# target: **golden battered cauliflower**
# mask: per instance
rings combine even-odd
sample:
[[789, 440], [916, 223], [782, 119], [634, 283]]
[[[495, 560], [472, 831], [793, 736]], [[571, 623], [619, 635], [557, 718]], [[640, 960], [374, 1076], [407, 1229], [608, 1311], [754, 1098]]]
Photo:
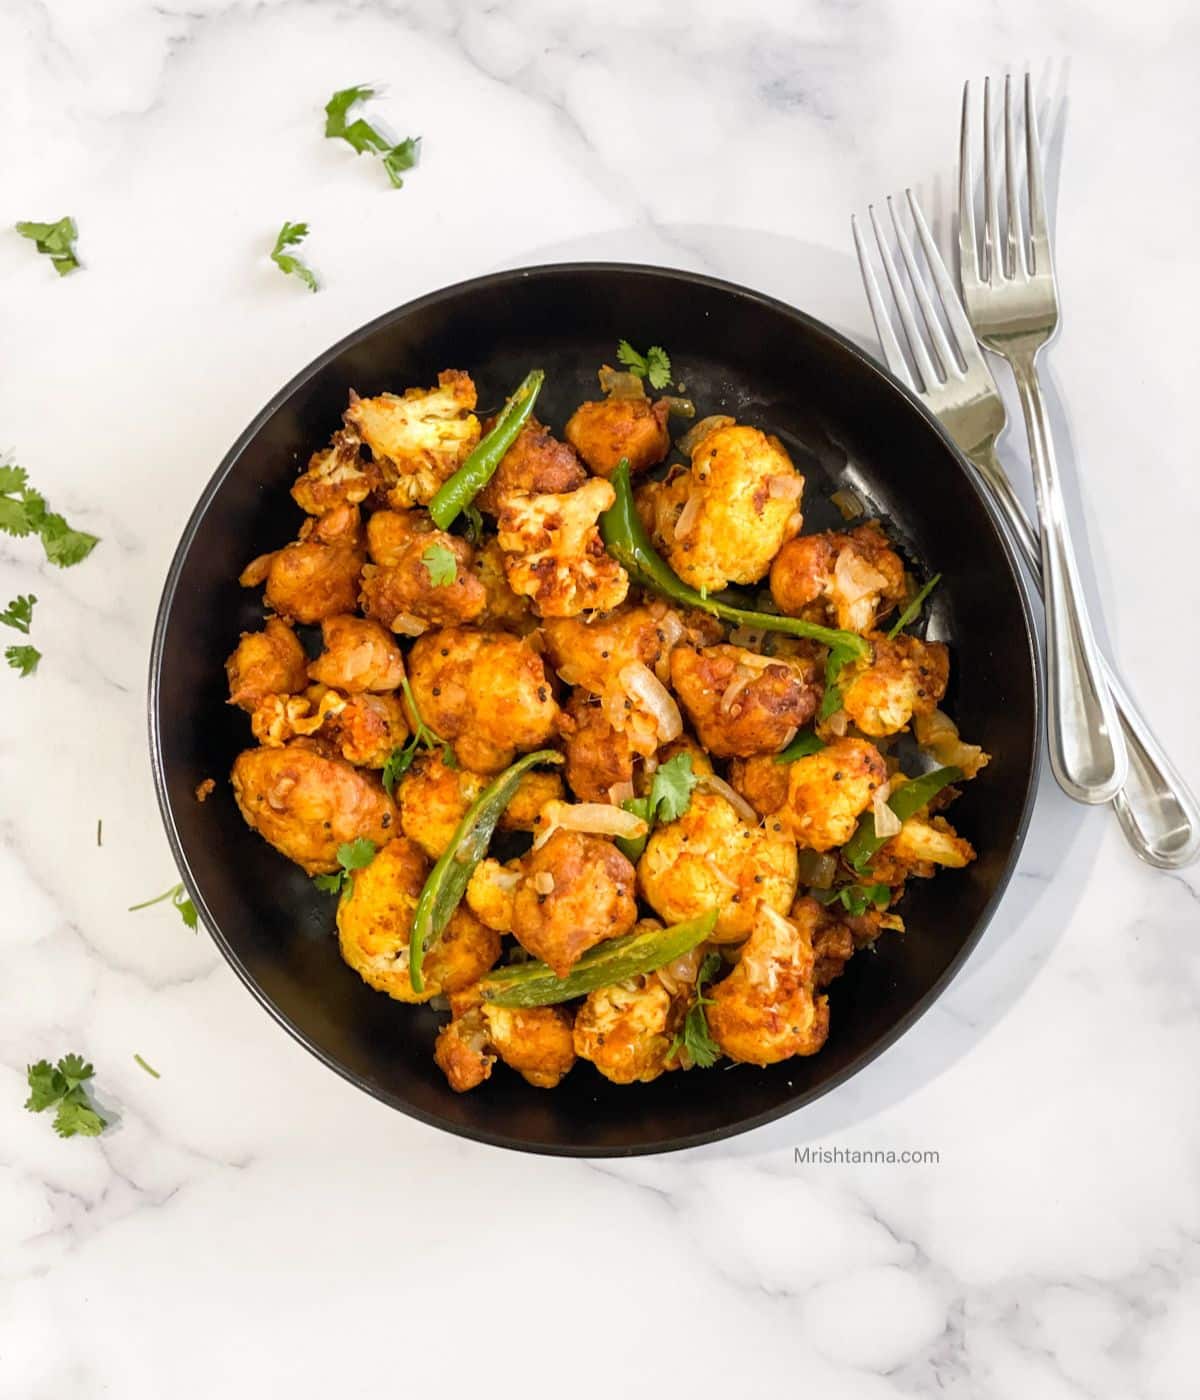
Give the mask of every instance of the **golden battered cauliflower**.
[[511, 933], [513, 926], [513, 912], [515, 893], [522, 879], [520, 860], [504, 865], [490, 857], [479, 862], [472, 873], [465, 895], [466, 902], [474, 914], [489, 927], [501, 933]]
[[410, 389], [400, 396], [388, 393], [364, 400], [352, 392], [345, 422], [355, 429], [381, 467], [390, 505], [399, 508], [428, 503], [441, 485], [461, 465], [480, 438], [480, 422], [473, 411], [476, 406], [476, 388], [469, 375], [455, 369], [440, 372], [437, 389]]
[[427, 951], [422, 967], [425, 990], [419, 994], [412, 988], [409, 970], [409, 947], [414, 911], [428, 872], [428, 863], [414, 843], [400, 836], [381, 848], [369, 865], [353, 874], [353, 885], [340, 900], [337, 912], [339, 945], [343, 958], [371, 987], [403, 1002], [423, 1002], [440, 993], [451, 993], [473, 984], [495, 963], [500, 953], [500, 938], [461, 906], [455, 911], [441, 935]]
[[270, 694], [291, 695], [303, 690], [307, 683], [305, 650], [290, 625], [278, 617], [270, 617], [261, 632], [243, 632], [237, 646], [225, 663], [230, 693], [229, 703], [251, 712]]
[[497, 519], [498, 537], [506, 556], [505, 569], [509, 585], [516, 594], [529, 597], [536, 612], [543, 617], [573, 617], [585, 611], [607, 611], [617, 607], [628, 593], [629, 581], [625, 570], [607, 553], [595, 522], [615, 502], [615, 492], [607, 482], [594, 478], [568, 493], [510, 497], [501, 508]]
[[970, 842], [959, 836], [947, 820], [941, 816], [930, 817], [926, 813], [906, 818], [897, 834], [885, 842], [871, 862], [872, 879], [894, 886], [902, 884], [907, 877], [931, 878], [938, 867], [963, 868], [977, 857]]
[[730, 763], [728, 777], [731, 786], [763, 817], [771, 815], [781, 807], [787, 798], [789, 765], [777, 762], [774, 755], [762, 755], [744, 759], [735, 759]]
[[843, 707], [860, 732], [872, 738], [898, 733], [905, 729], [914, 715], [932, 715], [946, 690], [949, 673], [949, 657], [946, 645], [901, 634], [891, 641], [879, 632], [870, 637], [874, 656], [868, 661], [857, 662], [843, 669], [839, 679]]
[[637, 474], [663, 461], [670, 450], [671, 442], [667, 426], [669, 407], [665, 399], [652, 404], [648, 398], [620, 399], [611, 397], [600, 401], [584, 402], [574, 413], [565, 426], [565, 437], [596, 475], [608, 478], [623, 457], [628, 460], [631, 473]]
[[381, 486], [382, 478], [378, 464], [361, 459], [361, 440], [352, 428], [347, 427], [335, 434], [328, 448], [313, 454], [305, 472], [301, 474], [291, 488], [291, 496], [306, 514], [319, 516], [340, 505], [359, 505]]
[[670, 659], [671, 683], [703, 746], [718, 757], [745, 757], [782, 750], [816, 711], [820, 695], [816, 662], [766, 657], [730, 644], [697, 649], [680, 645], [672, 651]]
[[475, 572], [484, 590], [486, 601], [485, 609], [476, 620], [480, 625], [493, 629], [505, 629], [525, 636], [536, 627], [538, 620], [534, 615], [528, 598], [514, 593], [508, 582], [505, 570], [506, 557], [496, 537], [492, 534], [476, 552]]
[[[574, 1029], [574, 1049], [579, 1058], [590, 1061], [608, 1079], [618, 1085], [652, 1081], [665, 1072], [680, 1067], [678, 1054], [673, 1051], [675, 1039], [682, 1026], [690, 996], [690, 983], [667, 982], [658, 971], [625, 980], [591, 992], [576, 1014]], [[639, 921], [635, 931], [659, 926], [656, 920]]]
[[647, 604], [622, 606], [604, 617], [547, 619], [541, 629], [552, 665], [566, 684], [582, 687], [599, 697], [619, 686], [619, 672], [627, 666], [640, 663], [655, 671], [661, 681], [670, 679], [665, 659], [678, 641], [702, 636], [710, 642], [722, 636], [720, 626], [691, 629], [696, 615], [684, 616], [660, 601]]
[[273, 846], [311, 875], [338, 871], [337, 847], [362, 836], [382, 845], [399, 829], [395, 805], [377, 779], [338, 759], [326, 757], [301, 740], [281, 748], [259, 748], [243, 751], [234, 762], [231, 779], [235, 800], [246, 822]]
[[367, 564], [363, 570], [360, 602], [364, 612], [395, 631], [414, 636], [432, 626], [443, 626], [472, 621], [482, 615], [488, 604], [487, 592], [474, 570], [474, 551], [465, 539], [432, 528], [412, 531], [405, 546], [391, 551], [392, 562], [385, 565]]
[[488, 1079], [497, 1056], [536, 1087], [554, 1088], [574, 1064], [570, 1011], [560, 1007], [509, 1009], [484, 1004], [469, 1006], [439, 1032], [433, 1056], [455, 1092], [466, 1092]]
[[784, 545], [771, 567], [770, 589], [775, 602], [784, 613], [863, 634], [873, 630], [881, 619], [907, 596], [903, 562], [889, 544], [877, 522], [869, 522], [847, 533], [831, 532], [801, 537]]
[[887, 781], [887, 768], [884, 760], [873, 744], [861, 739], [841, 738], [814, 754], [797, 759], [788, 766], [788, 790], [786, 800], [771, 820], [782, 823], [800, 847], [822, 852], [844, 845], [856, 828], [859, 817], [871, 805], [875, 790]]
[[611, 802], [614, 789], [619, 792], [632, 785], [634, 774], [634, 752], [627, 735], [614, 729], [597, 699], [578, 688], [573, 691], [559, 720], [559, 731], [564, 740], [566, 780], [575, 796], [585, 802]]
[[571, 493], [585, 483], [587, 474], [572, 447], [558, 440], [542, 425], [532, 418], [525, 424], [490, 480], [477, 497], [475, 503], [480, 510], [497, 516], [506, 503], [518, 496]]
[[400, 687], [405, 677], [403, 657], [392, 635], [376, 621], [352, 615], [337, 615], [323, 620], [321, 625], [324, 650], [316, 660], [308, 665], [308, 676], [314, 681], [344, 692], [390, 692]]
[[694, 588], [717, 592], [732, 583], [753, 584], [766, 575], [781, 547], [798, 533], [801, 526], [800, 499], [804, 482], [779, 441], [752, 427], [735, 425], [718, 428], [700, 441], [692, 451], [692, 467], [663, 482], [641, 488], [657, 526], [658, 543], [676, 573]]
[[712, 989], [707, 1015], [711, 1035], [725, 1054], [735, 1061], [765, 1066], [796, 1056], [814, 1054], [823, 1046], [829, 1031], [828, 997], [814, 995], [814, 957], [812, 941], [821, 910], [814, 899], [798, 900], [790, 920], [765, 905], [760, 906], [751, 933], [732, 972]]
[[358, 507], [349, 505], [337, 508], [320, 517], [309, 518], [301, 528], [299, 538], [278, 551], [256, 558], [242, 573], [239, 582], [251, 588], [265, 582], [265, 600], [268, 606], [285, 618], [312, 625], [334, 615], [353, 611], [357, 607], [360, 574], [365, 560]]
[[638, 866], [638, 884], [643, 897], [668, 925], [704, 914], [714, 908], [720, 910], [712, 941], [733, 942], [749, 936], [759, 902], [786, 913], [794, 897], [798, 875], [796, 848], [790, 837], [773, 823], [765, 827], [747, 825], [726, 798], [694, 790], [688, 810], [677, 820], [654, 828]]
[[382, 769], [394, 749], [403, 745], [409, 732], [404, 706], [396, 696], [365, 693], [348, 696], [315, 684], [303, 696], [265, 696], [251, 716], [252, 733], [264, 747], [281, 747], [297, 737], [313, 737], [325, 752], [336, 755], [357, 766]]
[[408, 658], [410, 682], [422, 718], [443, 738], [451, 742], [460, 765], [478, 773], [495, 774], [512, 762], [517, 752], [532, 751], [554, 739], [559, 710], [540, 655], [525, 640], [504, 632], [448, 628], [419, 637]]

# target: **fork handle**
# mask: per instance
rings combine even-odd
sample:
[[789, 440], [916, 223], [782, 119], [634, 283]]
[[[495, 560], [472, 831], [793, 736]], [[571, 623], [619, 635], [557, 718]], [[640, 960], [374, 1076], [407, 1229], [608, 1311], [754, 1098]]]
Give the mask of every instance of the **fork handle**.
[[[1101, 653], [1100, 659], [1114, 702], [1129, 756], [1129, 772], [1123, 787], [1113, 800], [1114, 811], [1130, 846], [1143, 861], [1161, 869], [1179, 869], [1200, 859], [1200, 802], [1188, 787], [1125, 690], [1114, 668]], [[970, 455], [991, 490], [1040, 593], [1043, 586], [1038, 535], [997, 456], [990, 440]]]

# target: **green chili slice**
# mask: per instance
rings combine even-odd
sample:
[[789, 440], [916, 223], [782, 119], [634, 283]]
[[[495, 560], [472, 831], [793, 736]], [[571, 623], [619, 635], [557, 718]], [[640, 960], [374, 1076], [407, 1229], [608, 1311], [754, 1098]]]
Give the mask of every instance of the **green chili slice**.
[[455, 831], [447, 849], [435, 864], [420, 894], [414, 914], [409, 947], [409, 974], [413, 991], [423, 992], [422, 962], [425, 953], [442, 932], [462, 898], [473, 871], [485, 854], [498, 821], [514, 795], [520, 779], [527, 770], [542, 763], [563, 763], [563, 756], [554, 750], [542, 750], [524, 756], [495, 778], [468, 808]]
[[477, 444], [460, 467], [437, 491], [429, 505], [430, 516], [439, 529], [446, 530], [470, 504], [491, 478], [530, 415], [544, 380], [544, 370], [536, 369], [530, 371], [507, 403], [490, 430]]
[[586, 995], [592, 991], [656, 969], [685, 954], [711, 935], [717, 921], [716, 909], [663, 930], [656, 929], [608, 940], [585, 953], [564, 978], [558, 978], [546, 964], [537, 960], [494, 970], [481, 980], [478, 986], [485, 1002], [504, 1007], [528, 1007], [552, 1005]]
[[[888, 798], [888, 805], [902, 822], [911, 817], [947, 786], [963, 778], [962, 770], [955, 766], [947, 766], [930, 771], [903, 784]], [[854, 834], [842, 849], [842, 855], [851, 867], [861, 873], [887, 839], [876, 836], [873, 812], [866, 812], [861, 820]]]
[[844, 651], [852, 658], [869, 656], [869, 643], [855, 633], [826, 627], [798, 618], [744, 609], [703, 594], [684, 583], [654, 549], [637, 513], [633, 495], [628, 461], [623, 457], [609, 478], [617, 496], [614, 505], [600, 517], [599, 524], [602, 538], [609, 554], [619, 562], [636, 584], [687, 607], [699, 608], [723, 620], [737, 625], [809, 638]]
[[888, 632], [887, 640], [894, 640], [908, 624], [912, 622], [918, 615], [926, 599], [940, 580], [941, 573], [934, 575], [917, 593], [906, 606]]

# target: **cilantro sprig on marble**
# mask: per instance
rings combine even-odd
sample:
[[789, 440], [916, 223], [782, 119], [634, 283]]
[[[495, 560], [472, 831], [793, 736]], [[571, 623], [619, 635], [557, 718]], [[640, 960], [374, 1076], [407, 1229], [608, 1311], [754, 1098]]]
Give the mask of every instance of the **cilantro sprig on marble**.
[[375, 89], [364, 85], [357, 85], [334, 93], [325, 107], [326, 116], [325, 133], [327, 138], [344, 140], [359, 154], [370, 153], [379, 155], [392, 186], [397, 189], [403, 186], [402, 172], [412, 169], [417, 164], [420, 138], [407, 138], [395, 144], [388, 141], [376, 127], [361, 117], [348, 123], [347, 117], [354, 106], [375, 96]]
[[31, 487], [25, 469], [15, 465], [0, 465], [0, 532], [19, 538], [36, 534], [41, 542], [47, 559], [59, 567], [71, 567], [87, 557], [98, 542], [98, 537], [72, 528], [62, 515], [51, 511], [44, 495]]
[[52, 264], [59, 275], [63, 277], [80, 266], [73, 244], [79, 233], [73, 219], [67, 216], [53, 223], [30, 221], [19, 221], [15, 226], [17, 233], [34, 242], [37, 251], [51, 258]]
[[307, 222], [292, 223], [285, 221], [280, 230], [270, 255], [271, 259], [281, 270], [284, 274], [297, 277], [314, 293], [320, 289], [317, 278], [310, 268], [298, 257], [285, 251], [288, 247], [295, 247], [308, 236], [309, 230]]
[[129, 907], [129, 913], [142, 910], [168, 900], [177, 911], [185, 925], [194, 932], [198, 926], [198, 915], [194, 903], [188, 895], [182, 881], [157, 896]]
[[60, 1137], [85, 1136], [98, 1136], [107, 1125], [107, 1120], [90, 1104], [84, 1084], [94, 1076], [94, 1067], [77, 1054], [69, 1054], [62, 1057], [53, 1066], [45, 1059], [27, 1067], [27, 1081], [30, 1092], [24, 1107], [34, 1113], [56, 1108], [53, 1129]]

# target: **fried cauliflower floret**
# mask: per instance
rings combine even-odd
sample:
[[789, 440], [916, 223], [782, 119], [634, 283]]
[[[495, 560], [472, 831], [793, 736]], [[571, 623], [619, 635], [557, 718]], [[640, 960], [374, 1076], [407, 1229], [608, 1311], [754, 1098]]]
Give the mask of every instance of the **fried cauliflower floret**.
[[678, 1058], [671, 1050], [686, 1013], [686, 997], [671, 992], [658, 974], [650, 972], [591, 992], [575, 1016], [574, 1045], [576, 1055], [594, 1064], [601, 1074], [618, 1085], [652, 1081], [668, 1070], [679, 1068]]
[[517, 1072], [531, 1085], [541, 1088], [554, 1088], [574, 1065], [576, 1057], [573, 1042], [571, 1012], [564, 1007], [506, 1008], [484, 1003], [482, 1013], [489, 1042], [504, 1063]]
[[875, 789], [887, 781], [886, 763], [874, 745], [862, 739], [841, 738], [814, 754], [797, 759], [788, 766], [788, 790], [786, 800], [772, 820], [779, 821], [801, 847], [822, 852], [842, 846], [853, 834], [860, 816], [871, 805]]
[[679, 645], [670, 654], [671, 683], [703, 746], [718, 757], [749, 757], [757, 754], [778, 752], [815, 713], [820, 695], [815, 663], [765, 657], [736, 646], [720, 645], [699, 650]]
[[435, 1045], [434, 1060], [445, 1074], [452, 1089], [463, 1093], [486, 1081], [498, 1056], [535, 1087], [554, 1088], [575, 1063], [569, 1010], [558, 1007], [507, 1009], [485, 1004], [469, 1006], [440, 1031]]
[[873, 879], [893, 886], [901, 884], [908, 877], [931, 878], [939, 867], [963, 868], [977, 857], [970, 842], [960, 836], [944, 817], [919, 814], [904, 820], [899, 832], [884, 843], [870, 865]]
[[627, 736], [613, 728], [600, 704], [583, 690], [576, 688], [559, 719], [559, 731], [564, 740], [566, 780], [572, 791], [583, 802], [606, 802], [611, 800], [611, 791], [632, 783], [634, 772], [634, 752]]
[[301, 474], [291, 488], [291, 496], [306, 514], [319, 516], [338, 506], [360, 504], [381, 485], [381, 474], [377, 463], [364, 461], [360, 455], [361, 441], [352, 428], [344, 428], [335, 434], [329, 446], [311, 457], [305, 472]]
[[763, 817], [771, 815], [781, 807], [787, 798], [789, 765], [777, 761], [774, 755], [761, 755], [749, 758], [733, 760], [729, 767], [728, 779], [732, 787]]
[[361, 836], [381, 845], [398, 829], [396, 807], [377, 779], [336, 758], [325, 757], [300, 741], [281, 748], [254, 748], [240, 753], [234, 763], [231, 778], [235, 800], [246, 822], [279, 851], [312, 875], [337, 871], [337, 848]]
[[[824, 988], [843, 973], [847, 963], [855, 952], [874, 943], [885, 927], [899, 925], [885, 925], [883, 920], [890, 917], [875, 908], [860, 916], [850, 916], [830, 908], [823, 908], [813, 935], [814, 971], [814, 986], [819, 989]], [[803, 912], [794, 908], [792, 918], [796, 922]], [[807, 895], [796, 904], [805, 903]]]
[[490, 857], [479, 862], [473, 871], [466, 890], [465, 899], [472, 912], [491, 929], [501, 933], [512, 932], [515, 892], [522, 878], [520, 861], [515, 861], [505, 865]]
[[535, 419], [529, 419], [498, 466], [494, 475], [477, 497], [475, 503], [480, 510], [496, 515], [509, 500], [516, 496], [570, 493], [586, 482], [587, 475], [573, 447], [559, 440]]
[[581, 686], [598, 696], [610, 691], [621, 669], [638, 662], [655, 669], [667, 650], [682, 634], [682, 625], [668, 619], [677, 616], [664, 607], [653, 605], [625, 605], [605, 616], [589, 620], [576, 617], [547, 619], [541, 628], [549, 657], [556, 671], [567, 684]]
[[496, 537], [491, 534], [477, 551], [475, 571], [486, 597], [486, 606], [477, 620], [481, 625], [525, 635], [536, 627], [537, 623], [528, 598], [514, 593], [508, 582], [505, 570], [505, 555]]
[[880, 619], [905, 598], [906, 589], [903, 562], [889, 544], [877, 522], [869, 522], [849, 532], [829, 532], [796, 538], [783, 546], [770, 569], [770, 591], [782, 612], [864, 634], [874, 629]]
[[251, 716], [252, 733], [264, 747], [281, 747], [297, 737], [313, 736], [330, 756], [338, 755], [356, 766], [383, 769], [393, 749], [402, 746], [410, 733], [402, 702], [394, 696], [363, 693], [349, 696], [320, 686], [311, 686], [304, 696], [265, 696]]
[[716, 593], [732, 583], [753, 584], [765, 576], [781, 547], [798, 533], [802, 522], [799, 504], [804, 478], [797, 473], [781, 442], [752, 427], [733, 425], [716, 429], [697, 444], [692, 453], [692, 467], [664, 483], [643, 487], [655, 518], [658, 542], [676, 573], [690, 586]]
[[607, 611], [617, 607], [628, 593], [629, 579], [622, 566], [606, 552], [596, 521], [615, 501], [614, 489], [605, 481], [594, 478], [568, 493], [509, 497], [497, 518], [498, 538], [506, 556], [505, 569], [509, 585], [516, 594], [529, 597], [536, 612], [542, 617], [571, 617], [585, 611]]
[[[396, 791], [403, 833], [420, 846], [431, 859], [437, 859], [448, 847], [455, 830], [468, 808], [488, 784], [489, 778], [462, 768], [449, 768], [440, 749], [418, 757]], [[529, 771], [523, 775], [514, 794], [499, 823], [501, 830], [532, 830], [544, 803], [563, 796], [562, 779], [554, 772]]]
[[363, 570], [360, 600], [363, 611], [393, 630], [413, 635], [422, 627], [451, 625], [476, 619], [484, 612], [488, 601], [485, 588], [474, 571], [474, 552], [466, 539], [436, 530], [411, 534], [407, 546], [393, 554], [394, 562], [384, 566], [367, 564]]
[[782, 829], [747, 826], [727, 799], [694, 790], [688, 810], [678, 820], [654, 828], [638, 866], [638, 884], [644, 898], [668, 926], [703, 914], [714, 908], [720, 910], [712, 941], [735, 942], [749, 935], [757, 903], [765, 902], [779, 912], [787, 912], [794, 897], [798, 875], [795, 844]]
[[873, 659], [846, 667], [839, 678], [843, 707], [859, 730], [865, 735], [879, 737], [897, 733], [906, 728], [914, 716], [932, 714], [946, 690], [949, 674], [949, 655], [945, 645], [902, 634], [891, 640], [881, 633], [870, 636]]
[[345, 961], [373, 988], [403, 1002], [423, 1002], [440, 993], [452, 993], [473, 984], [496, 962], [500, 952], [500, 936], [486, 927], [467, 910], [459, 906], [438, 939], [429, 948], [423, 963], [424, 992], [417, 994], [410, 983], [409, 948], [414, 911], [428, 872], [428, 863], [415, 844], [402, 836], [386, 844], [365, 868], [354, 873], [352, 890], [344, 894], [338, 905], [337, 922], [340, 950]]
[[513, 895], [512, 932], [525, 949], [548, 964], [559, 977], [564, 976], [583, 953], [602, 941], [628, 933], [637, 919], [634, 868], [610, 840], [560, 828], [519, 862], [520, 880]]
[[631, 472], [635, 475], [663, 461], [669, 452], [671, 443], [667, 425], [669, 407], [665, 399], [652, 403], [648, 398], [608, 399], [583, 403], [566, 423], [565, 432], [567, 440], [595, 474], [608, 478], [623, 457], [628, 460]]
[[496, 773], [511, 763], [516, 753], [533, 750], [554, 739], [559, 710], [540, 655], [525, 640], [504, 632], [448, 628], [419, 637], [407, 660], [411, 685], [422, 719], [453, 745], [459, 764], [477, 773]]
[[814, 995], [814, 957], [812, 939], [821, 910], [814, 899], [799, 900], [789, 920], [767, 906], [760, 906], [751, 934], [732, 972], [711, 990], [712, 1003], [707, 1012], [710, 1033], [723, 1052], [735, 1061], [765, 1066], [798, 1055], [811, 1055], [820, 1050], [829, 1033], [828, 997]]
[[321, 626], [324, 650], [318, 658], [308, 665], [308, 676], [314, 681], [344, 692], [390, 692], [400, 687], [405, 677], [402, 655], [391, 634], [376, 621], [346, 614], [323, 619]]
[[278, 551], [257, 558], [240, 575], [242, 586], [253, 587], [265, 582], [265, 600], [268, 606], [285, 618], [305, 624], [314, 624], [339, 613], [353, 612], [357, 605], [360, 574], [365, 558], [362, 546], [362, 530], [357, 506], [341, 506], [320, 517], [309, 518], [302, 527], [299, 538]]
[[480, 423], [474, 412], [477, 392], [469, 374], [449, 369], [438, 374], [438, 389], [409, 389], [401, 396], [388, 393], [362, 400], [352, 391], [345, 421], [358, 432], [382, 470], [390, 504], [398, 508], [428, 503], [443, 482], [452, 475], [480, 439]]
[[307, 683], [305, 650], [289, 624], [277, 617], [270, 617], [260, 632], [242, 632], [238, 645], [225, 663], [230, 693], [229, 702], [251, 712], [268, 695], [278, 694], [289, 695], [303, 690]]
[[416, 537], [428, 535], [435, 527], [427, 512], [419, 509], [403, 510], [379, 509], [368, 515], [366, 526], [366, 546], [370, 563], [390, 568], [404, 559]]

